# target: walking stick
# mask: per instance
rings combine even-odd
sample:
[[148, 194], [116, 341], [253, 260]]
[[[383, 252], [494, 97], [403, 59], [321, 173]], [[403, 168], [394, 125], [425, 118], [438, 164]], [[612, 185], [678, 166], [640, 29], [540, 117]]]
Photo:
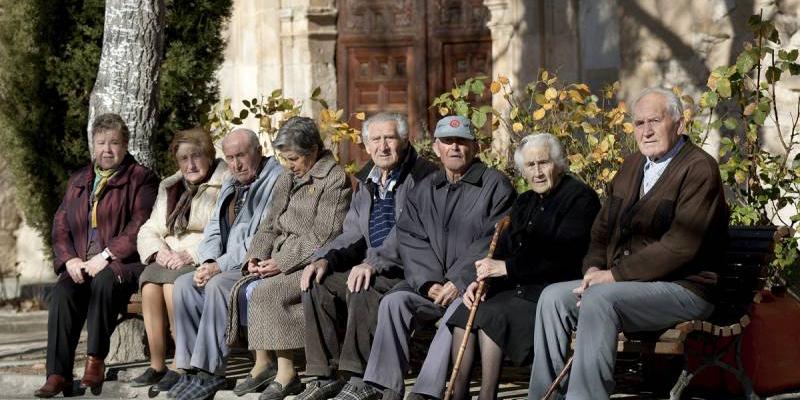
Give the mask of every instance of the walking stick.
[[[459, 348], [452, 372], [449, 381], [448, 386], [445, 392], [444, 400], [450, 400], [454, 390], [455, 381], [459, 371], [467, 344], [477, 310], [477, 309], [485, 290], [485, 280], [479, 282], [474, 301], [471, 307], [468, 319], [465, 328], [466, 333]], [[487, 258], [491, 258], [493, 254], [502, 231], [506, 229], [510, 222], [510, 217], [506, 216], [496, 223], [494, 234], [490, 243]]]
[[571, 356], [567, 361], [565, 365], [562, 369], [559, 374], [548, 389], [544, 395], [541, 400], [549, 400], [560, 384], [563, 379], [567, 377], [570, 371], [574, 356]]

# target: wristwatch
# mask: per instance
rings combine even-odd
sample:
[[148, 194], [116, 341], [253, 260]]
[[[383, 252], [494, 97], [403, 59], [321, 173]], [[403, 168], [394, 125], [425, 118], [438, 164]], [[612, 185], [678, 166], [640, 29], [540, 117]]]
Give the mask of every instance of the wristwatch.
[[111, 262], [113, 259], [112, 255], [106, 250], [104, 249], [100, 254], [106, 261]]

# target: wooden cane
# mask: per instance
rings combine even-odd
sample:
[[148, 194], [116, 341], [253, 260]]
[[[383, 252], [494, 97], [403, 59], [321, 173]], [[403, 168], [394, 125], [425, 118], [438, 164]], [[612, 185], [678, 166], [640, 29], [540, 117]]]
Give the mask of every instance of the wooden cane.
[[[450, 400], [454, 390], [455, 381], [459, 372], [468, 341], [470, 332], [476, 315], [477, 309], [485, 290], [485, 280], [479, 282], [474, 301], [470, 309], [470, 313], [465, 328], [465, 335], [460, 346], [455, 360], [454, 365], [445, 394], [444, 400]], [[510, 217], [506, 216], [496, 223], [494, 234], [490, 243], [487, 258], [491, 258], [494, 252], [501, 233], [506, 229], [510, 222]]]
[[573, 360], [573, 355], [567, 361], [565, 365], [562, 369], [559, 374], [548, 389], [544, 395], [541, 400], [549, 400], [563, 380], [569, 374]]

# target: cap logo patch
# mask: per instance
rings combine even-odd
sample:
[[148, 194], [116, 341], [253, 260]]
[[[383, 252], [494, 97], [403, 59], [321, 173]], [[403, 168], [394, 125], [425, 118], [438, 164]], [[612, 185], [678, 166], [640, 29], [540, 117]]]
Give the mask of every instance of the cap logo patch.
[[449, 125], [453, 128], [458, 128], [461, 124], [459, 120], [457, 119], [452, 119], [449, 123]]

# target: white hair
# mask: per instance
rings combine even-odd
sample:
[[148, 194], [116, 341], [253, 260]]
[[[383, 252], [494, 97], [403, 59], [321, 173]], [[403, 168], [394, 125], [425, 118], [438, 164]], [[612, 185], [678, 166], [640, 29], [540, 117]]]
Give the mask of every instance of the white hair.
[[382, 112], [368, 118], [363, 124], [362, 129], [362, 139], [363, 143], [367, 143], [369, 139], [368, 134], [369, 130], [369, 126], [374, 123], [395, 121], [396, 131], [399, 137], [404, 140], [408, 140], [408, 123], [405, 115], [397, 113]]
[[568, 169], [569, 164], [563, 147], [560, 141], [554, 135], [547, 133], [543, 133], [535, 132], [524, 137], [521, 141], [514, 153], [514, 162], [518, 171], [524, 172], [524, 161], [523, 151], [528, 147], [547, 147], [551, 161], [557, 166], [561, 174], [565, 173]]
[[650, 94], [660, 94], [665, 100], [667, 109], [674, 122], [678, 122], [683, 116], [683, 107], [682, 102], [678, 96], [671, 90], [658, 87], [652, 87], [644, 90], [635, 97], [632, 105], [632, 109], [634, 112], [638, 103], [646, 96]]

